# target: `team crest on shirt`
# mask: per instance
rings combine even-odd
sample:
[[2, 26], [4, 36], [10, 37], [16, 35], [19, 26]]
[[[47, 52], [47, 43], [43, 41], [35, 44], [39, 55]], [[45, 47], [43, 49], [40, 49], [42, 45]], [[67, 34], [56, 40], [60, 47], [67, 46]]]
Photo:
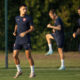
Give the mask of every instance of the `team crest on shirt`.
[[23, 18], [23, 22], [24, 22], [28, 19], [25, 18]]

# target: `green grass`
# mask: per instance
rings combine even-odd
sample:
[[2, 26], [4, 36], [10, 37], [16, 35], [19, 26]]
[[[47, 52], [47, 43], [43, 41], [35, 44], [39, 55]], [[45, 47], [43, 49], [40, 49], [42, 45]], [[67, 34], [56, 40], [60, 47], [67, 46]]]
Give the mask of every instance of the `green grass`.
[[[76, 70], [74, 69], [75, 70], [70, 70], [60, 71], [52, 69], [51, 70], [47, 69], [49, 70], [45, 69], [40, 70], [42, 69], [37, 69], [35, 70], [36, 74], [36, 77], [31, 80], [80, 80], [80, 70]], [[16, 71], [16, 69], [0, 69], [0, 80], [14, 80], [13, 77]], [[17, 80], [30, 80], [28, 76], [29, 75], [29, 71], [31, 70], [27, 69], [23, 69], [23, 75], [16, 79]]]
[[[27, 61], [25, 56], [24, 53], [20, 53], [20, 57], [22, 69], [23, 71], [23, 75], [16, 79], [17, 80], [80, 80], [80, 54], [77, 52], [69, 52], [65, 53], [65, 60], [66, 70], [64, 71], [59, 71], [57, 70], [60, 65], [59, 55], [58, 55], [56, 51], [53, 55], [49, 56], [47, 56], [47, 57], [43, 55], [46, 53], [40, 53], [36, 54], [38, 53], [35, 54], [35, 52], [31, 53], [33, 54], [33, 56], [35, 63], [35, 69], [36, 77], [32, 79], [28, 79], [30, 78], [28, 77], [30, 72], [30, 70], [29, 66], [28, 61]], [[2, 55], [0, 52], [0, 80], [14, 80], [13, 77], [15, 75], [16, 71], [16, 69], [13, 61], [12, 54], [13, 53], [9, 54], [9, 68], [7, 69], [5, 69], [5, 56], [3, 52], [2, 51]]]

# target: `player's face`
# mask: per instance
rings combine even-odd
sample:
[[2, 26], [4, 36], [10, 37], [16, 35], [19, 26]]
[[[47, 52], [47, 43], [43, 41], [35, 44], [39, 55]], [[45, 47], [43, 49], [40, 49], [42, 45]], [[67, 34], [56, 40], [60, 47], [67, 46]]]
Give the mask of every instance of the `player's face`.
[[78, 9], [78, 13], [80, 16], [80, 9]]
[[54, 15], [50, 12], [49, 11], [49, 15], [51, 19], [55, 19]]
[[20, 14], [25, 15], [27, 11], [27, 7], [22, 6], [20, 9]]

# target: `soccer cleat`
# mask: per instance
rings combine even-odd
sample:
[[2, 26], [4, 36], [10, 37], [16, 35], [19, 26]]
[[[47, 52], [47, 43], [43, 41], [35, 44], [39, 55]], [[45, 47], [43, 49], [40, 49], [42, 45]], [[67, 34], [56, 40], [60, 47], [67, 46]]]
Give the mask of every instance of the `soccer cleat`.
[[35, 73], [30, 73], [29, 79], [30, 78], [34, 78], [36, 76]]
[[14, 77], [14, 78], [18, 78], [21, 74], [22, 76], [22, 72], [17, 72], [15, 76]]
[[49, 50], [47, 54], [44, 55], [48, 56], [53, 54], [53, 50], [50, 51]]
[[65, 70], [65, 66], [61, 66], [58, 70]]

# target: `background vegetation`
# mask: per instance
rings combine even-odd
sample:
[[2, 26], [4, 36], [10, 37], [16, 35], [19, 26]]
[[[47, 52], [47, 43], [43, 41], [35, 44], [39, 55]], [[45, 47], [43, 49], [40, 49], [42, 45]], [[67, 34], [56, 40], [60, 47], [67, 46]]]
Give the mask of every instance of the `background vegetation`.
[[[64, 50], [66, 51], [70, 51], [77, 50], [78, 48], [79, 39], [78, 38], [74, 39], [73, 40], [72, 34], [75, 30], [76, 31], [77, 26], [76, 24], [76, 20], [80, 17], [77, 14], [77, 9], [80, 5], [80, 0], [8, 0], [8, 24], [9, 22], [8, 29], [8, 41], [9, 49], [11, 52], [12, 48], [15, 38], [12, 34], [14, 29], [15, 21], [15, 16], [19, 15], [19, 13], [18, 9], [19, 5], [24, 3], [28, 6], [28, 10], [27, 14], [31, 15], [33, 18], [35, 29], [35, 31], [31, 34], [32, 36], [31, 41], [32, 39], [32, 46], [33, 50], [43, 50], [43, 51], [47, 50], [47, 43], [45, 39], [46, 32], [47, 33], [51, 33], [51, 30], [48, 30], [46, 27], [47, 24], [51, 22], [51, 21], [48, 15], [49, 10], [53, 8], [56, 9], [57, 14], [61, 17], [64, 23], [65, 39]], [[4, 50], [5, 46], [4, 44], [5, 40], [5, 32], [4, 17], [4, 0], [1, 0], [0, 3], [0, 50]], [[54, 50], [57, 50], [57, 47], [55, 42], [53, 42]]]

